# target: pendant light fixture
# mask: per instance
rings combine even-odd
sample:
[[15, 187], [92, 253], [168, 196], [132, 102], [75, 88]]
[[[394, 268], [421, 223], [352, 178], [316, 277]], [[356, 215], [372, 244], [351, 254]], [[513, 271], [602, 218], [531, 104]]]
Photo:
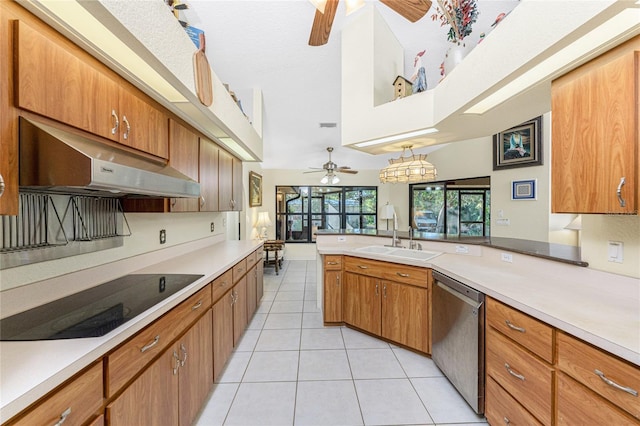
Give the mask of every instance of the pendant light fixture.
[[[380, 183], [400, 183], [417, 182], [434, 181], [437, 177], [437, 171], [434, 165], [426, 161], [427, 154], [413, 154], [412, 145], [403, 145], [403, 151], [401, 157], [397, 159], [389, 159], [389, 165], [382, 169], [379, 174]], [[411, 152], [411, 156], [403, 156], [408, 148]]]
[[332, 184], [336, 184], [340, 182], [340, 180], [336, 174], [329, 172], [319, 181], [323, 184], [328, 184], [328, 183]]

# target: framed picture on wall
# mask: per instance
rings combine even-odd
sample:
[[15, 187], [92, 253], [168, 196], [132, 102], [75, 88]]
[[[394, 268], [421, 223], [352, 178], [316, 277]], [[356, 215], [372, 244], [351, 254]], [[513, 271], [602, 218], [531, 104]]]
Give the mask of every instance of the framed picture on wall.
[[529, 179], [525, 180], [512, 181], [511, 190], [511, 200], [537, 200], [537, 179]]
[[494, 135], [493, 164], [493, 170], [543, 165], [542, 154], [541, 132], [542, 130], [542, 115], [531, 120]]
[[262, 176], [250, 170], [249, 175], [249, 207], [257, 207], [262, 206]]

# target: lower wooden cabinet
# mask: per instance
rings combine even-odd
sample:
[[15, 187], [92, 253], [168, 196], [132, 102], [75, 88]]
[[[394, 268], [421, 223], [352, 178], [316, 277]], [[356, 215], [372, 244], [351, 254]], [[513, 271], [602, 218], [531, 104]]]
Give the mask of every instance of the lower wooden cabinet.
[[485, 399], [486, 403], [485, 408], [485, 412], [487, 420], [491, 425], [502, 425], [525, 426], [541, 425], [541, 423], [521, 405], [507, 392], [490, 377], [486, 381]]
[[330, 255], [323, 256], [323, 269], [324, 267], [323, 278], [324, 282], [323, 289], [323, 319], [325, 323], [343, 323], [343, 294], [342, 271], [342, 256]]
[[430, 279], [429, 269], [349, 257], [345, 257], [344, 265], [342, 293], [342, 316], [344, 323], [424, 353], [430, 353], [430, 320], [429, 315], [430, 301], [429, 297]]
[[232, 292], [234, 296], [233, 307], [233, 347], [237, 346], [248, 324], [247, 315], [247, 278], [245, 274], [234, 286]]
[[193, 422], [213, 384], [212, 331], [212, 311], [208, 310], [189, 331], [170, 347], [109, 405], [106, 410], [108, 424], [113, 426], [150, 425], [186, 426]]
[[102, 362], [99, 362], [75, 378], [71, 380], [60, 389], [40, 403], [23, 416], [19, 417], [14, 421], [10, 421], [6, 424], [12, 426], [51, 425], [57, 424], [72, 425], [84, 425], [95, 416], [103, 405], [103, 375]]
[[257, 265], [253, 265], [249, 270], [246, 276], [247, 284], [247, 295], [246, 299], [247, 303], [247, 321], [249, 322], [253, 316], [256, 310], [258, 301], [257, 298], [257, 290], [258, 276]]
[[220, 298], [213, 306], [213, 358], [214, 364], [213, 377], [216, 381], [220, 374], [223, 370], [233, 350], [233, 316], [234, 294], [232, 290], [230, 290]]

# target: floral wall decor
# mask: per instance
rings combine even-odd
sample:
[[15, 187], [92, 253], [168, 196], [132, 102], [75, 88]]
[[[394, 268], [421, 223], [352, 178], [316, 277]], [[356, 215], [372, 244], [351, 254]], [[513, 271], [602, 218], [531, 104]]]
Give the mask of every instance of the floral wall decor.
[[432, 20], [439, 21], [441, 26], [450, 26], [447, 36], [448, 41], [459, 44], [463, 42], [464, 38], [470, 35], [472, 31], [472, 26], [477, 20], [479, 12], [477, 4], [477, 0], [437, 0], [438, 5], [435, 12], [432, 16]]

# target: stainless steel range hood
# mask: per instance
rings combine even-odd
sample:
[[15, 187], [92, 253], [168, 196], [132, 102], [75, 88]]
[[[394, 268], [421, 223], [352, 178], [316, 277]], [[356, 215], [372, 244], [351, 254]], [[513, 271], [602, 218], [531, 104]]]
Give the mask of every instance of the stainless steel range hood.
[[86, 137], [21, 117], [20, 122], [20, 189], [30, 189], [67, 194], [76, 194], [117, 197], [131, 196], [172, 197], [200, 197], [200, 184], [167, 165], [110, 145], [100, 143]]

